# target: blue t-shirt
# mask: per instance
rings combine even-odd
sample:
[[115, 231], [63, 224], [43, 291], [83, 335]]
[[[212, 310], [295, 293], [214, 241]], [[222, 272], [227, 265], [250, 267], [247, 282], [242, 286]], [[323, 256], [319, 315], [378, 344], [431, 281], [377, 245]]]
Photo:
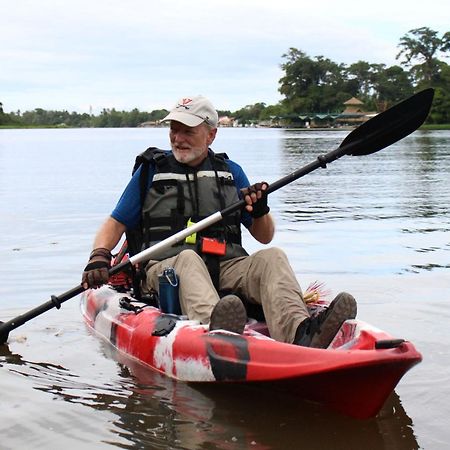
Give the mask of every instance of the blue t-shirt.
[[[140, 178], [141, 168], [139, 167], [132, 177], [130, 181], [121, 196], [115, 208], [111, 214], [111, 217], [123, 224], [129, 229], [134, 229], [139, 223], [141, 215], [141, 205], [139, 179]], [[240, 189], [247, 187], [251, 184], [242, 168], [236, 163], [230, 160], [226, 160], [230, 171], [233, 176], [240, 199]], [[244, 226], [249, 228], [252, 222], [250, 214], [244, 209], [242, 212], [242, 217], [241, 221]], [[150, 189], [154, 174], [154, 167], [150, 164], [148, 186]]]

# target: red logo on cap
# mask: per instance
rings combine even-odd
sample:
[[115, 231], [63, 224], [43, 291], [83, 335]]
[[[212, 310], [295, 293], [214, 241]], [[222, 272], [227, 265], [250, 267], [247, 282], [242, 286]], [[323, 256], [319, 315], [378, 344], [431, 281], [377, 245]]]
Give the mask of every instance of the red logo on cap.
[[188, 98], [183, 98], [180, 103], [177, 104], [176, 108], [183, 108], [187, 110], [189, 109], [189, 106], [188, 106], [192, 101], [192, 99]]

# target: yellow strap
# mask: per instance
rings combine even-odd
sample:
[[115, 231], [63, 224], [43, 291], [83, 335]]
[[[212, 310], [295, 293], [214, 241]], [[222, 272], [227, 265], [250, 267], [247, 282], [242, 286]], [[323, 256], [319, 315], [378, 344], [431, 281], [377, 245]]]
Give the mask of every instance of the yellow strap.
[[[198, 234], [194, 233], [185, 238], [185, 243], [190, 244], [196, 244], [197, 236], [197, 235]], [[192, 222], [191, 218], [190, 217], [187, 222], [187, 228], [188, 228], [196, 223]]]

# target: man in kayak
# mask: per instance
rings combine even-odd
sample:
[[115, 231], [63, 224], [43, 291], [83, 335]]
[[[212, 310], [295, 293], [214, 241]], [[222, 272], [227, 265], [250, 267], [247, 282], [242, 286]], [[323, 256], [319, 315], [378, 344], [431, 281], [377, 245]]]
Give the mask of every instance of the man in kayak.
[[268, 183], [262, 182], [251, 185], [242, 168], [223, 154], [215, 154], [210, 148], [217, 134], [218, 114], [209, 100], [201, 96], [180, 99], [164, 120], [170, 122], [171, 151], [147, 150], [148, 165], [146, 173], [143, 164], [135, 172], [112, 213], [97, 232], [90, 258], [82, 277], [82, 283], [85, 288], [95, 288], [107, 283], [112, 251], [125, 233], [134, 254], [166, 238], [189, 225], [231, 205], [244, 198], [246, 203], [245, 209], [226, 216], [221, 222], [189, 237], [183, 242], [164, 250], [146, 265], [141, 286], [144, 292], [158, 291], [158, 277], [166, 267], [173, 267], [179, 278], [179, 298], [182, 312], [190, 318], [208, 324], [210, 330], [222, 329], [237, 333], [243, 332], [248, 317], [243, 302], [261, 305], [271, 336], [278, 341], [320, 348], [327, 347], [345, 320], [355, 318], [357, 309], [355, 300], [350, 294], [340, 293], [325, 311], [311, 318], [303, 300], [302, 291], [284, 252], [277, 248], [265, 248], [249, 256], [241, 244], [241, 225], [245, 226], [256, 240], [263, 244], [271, 243], [275, 230], [274, 221], [269, 211], [267, 191]]

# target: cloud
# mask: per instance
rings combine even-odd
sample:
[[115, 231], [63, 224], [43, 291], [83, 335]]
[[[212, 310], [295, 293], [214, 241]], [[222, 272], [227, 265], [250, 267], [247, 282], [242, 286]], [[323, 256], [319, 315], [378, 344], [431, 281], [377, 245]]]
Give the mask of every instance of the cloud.
[[407, 0], [367, 2], [348, 0], [307, 3], [296, 0], [279, 0], [275, 2], [231, 0], [220, 2], [201, 0], [174, 0], [170, 2], [155, 0], [118, 1], [114, 0], [71, 0], [56, 3], [52, 0], [22, 0], [3, 7], [0, 19], [0, 98], [6, 111], [41, 108], [75, 110], [87, 113], [91, 105], [97, 113], [103, 108], [130, 109], [136, 107], [145, 110], [168, 107], [180, 96], [192, 93], [201, 93], [214, 99], [218, 108], [233, 110], [258, 101], [270, 104], [279, 101], [278, 84], [282, 54], [294, 46], [312, 56], [322, 55], [336, 62], [349, 64], [361, 60], [394, 65], [399, 38], [412, 28], [427, 26], [438, 31], [446, 31], [449, 8], [446, 1], [429, 0], [426, 9], [415, 8]]

